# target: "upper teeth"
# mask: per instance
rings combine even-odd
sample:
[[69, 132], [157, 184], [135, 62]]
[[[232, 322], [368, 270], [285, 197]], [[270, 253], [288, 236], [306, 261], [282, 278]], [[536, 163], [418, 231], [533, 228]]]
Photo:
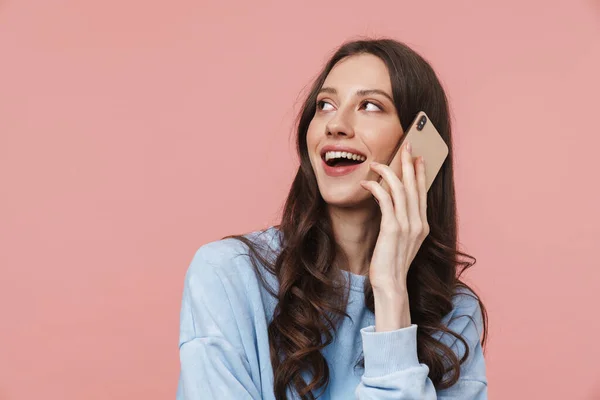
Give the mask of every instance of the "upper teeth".
[[343, 152], [337, 151], [329, 151], [325, 153], [325, 161], [327, 161], [334, 158], [346, 158], [354, 160], [362, 161], [366, 161], [366, 157], [348, 152], [342, 151]]

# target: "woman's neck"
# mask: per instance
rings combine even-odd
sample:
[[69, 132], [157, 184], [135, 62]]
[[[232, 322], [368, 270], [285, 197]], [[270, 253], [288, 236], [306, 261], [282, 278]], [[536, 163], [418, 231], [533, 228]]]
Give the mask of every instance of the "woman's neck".
[[337, 208], [329, 206], [328, 210], [336, 243], [342, 253], [336, 256], [335, 264], [341, 269], [360, 275], [367, 275], [371, 256], [379, 231], [380, 215], [377, 209], [353, 208]]

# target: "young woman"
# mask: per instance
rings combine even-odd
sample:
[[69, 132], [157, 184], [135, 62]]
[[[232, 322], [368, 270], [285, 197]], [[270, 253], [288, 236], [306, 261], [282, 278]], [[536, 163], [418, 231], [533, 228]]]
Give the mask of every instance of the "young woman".
[[[404, 44], [389, 39], [348, 42], [337, 51], [316, 80], [299, 116], [296, 145], [301, 162], [287, 199], [280, 225], [206, 244], [197, 251], [186, 274], [181, 312], [179, 400], [219, 399], [462, 399], [487, 399], [487, 383], [483, 353], [487, 329], [485, 306], [459, 277], [476, 260], [458, 250], [450, 118], [446, 96], [430, 64]], [[410, 143], [404, 143], [390, 166], [384, 164], [418, 112], [425, 111], [449, 147], [451, 152], [427, 193], [423, 160], [412, 156]], [[383, 177], [381, 184], [369, 177]]]

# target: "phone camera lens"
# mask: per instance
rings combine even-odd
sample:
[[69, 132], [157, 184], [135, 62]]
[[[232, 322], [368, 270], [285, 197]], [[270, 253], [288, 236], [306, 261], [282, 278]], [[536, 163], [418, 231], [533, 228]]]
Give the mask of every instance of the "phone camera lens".
[[426, 116], [422, 116], [419, 120], [419, 121], [417, 125], [417, 130], [420, 131], [423, 129], [425, 124], [426, 124], [427, 120]]

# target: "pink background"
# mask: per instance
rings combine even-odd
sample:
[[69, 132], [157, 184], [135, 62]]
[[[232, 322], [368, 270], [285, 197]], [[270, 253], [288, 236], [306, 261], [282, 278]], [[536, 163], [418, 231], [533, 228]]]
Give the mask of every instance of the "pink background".
[[250, 231], [275, 223], [296, 167], [290, 134], [302, 91], [338, 44], [357, 35], [387, 35], [407, 42], [430, 59], [447, 88], [455, 120], [457, 180], [462, 248], [479, 259], [468, 279], [480, 290], [490, 311], [491, 330], [487, 356], [490, 398], [501, 399], [600, 399], [599, 293], [600, 289], [598, 182], [600, 91], [600, 4], [596, 1], [437, 1], [397, 1], [239, 2], [108, 0], [94, 2], [4, 0], [0, 8], [0, 399], [174, 399], [178, 374], [178, 322], [183, 276], [197, 247], [228, 234]]

